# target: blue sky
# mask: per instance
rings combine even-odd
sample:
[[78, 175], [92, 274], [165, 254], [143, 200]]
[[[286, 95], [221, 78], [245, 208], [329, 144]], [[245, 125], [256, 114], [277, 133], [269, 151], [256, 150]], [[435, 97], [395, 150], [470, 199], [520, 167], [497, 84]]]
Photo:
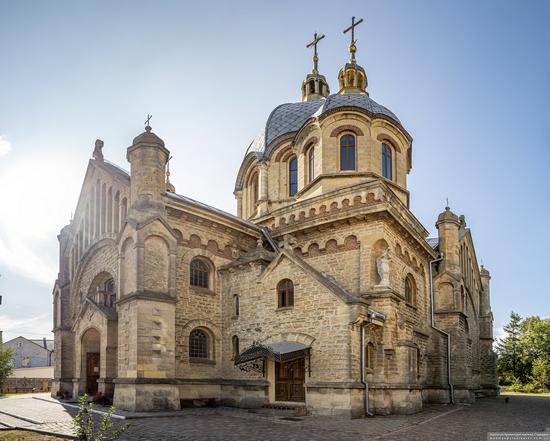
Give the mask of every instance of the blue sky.
[[[353, 14], [366, 20], [358, 29], [358, 60], [368, 73], [370, 97], [394, 111], [414, 138], [413, 167], [409, 180], [412, 210], [434, 236], [436, 219], [448, 196], [453, 211], [464, 215], [473, 232], [478, 256], [492, 273], [492, 302], [496, 328], [501, 328], [512, 309], [523, 315], [550, 316], [549, 235], [547, 227], [550, 214], [550, 55], [550, 2], [460, 1], [365, 1], [343, 8], [339, 2], [183, 2], [169, 1], [41, 2], [0, 0], [0, 295], [0, 327], [7, 339], [20, 334], [38, 338], [51, 330], [51, 291], [57, 272], [57, 232], [70, 218], [96, 137], [105, 140], [104, 156], [128, 169], [125, 152], [133, 137], [142, 131], [146, 113], [153, 113], [152, 126], [172, 152], [172, 180], [179, 192], [234, 213], [235, 209], [232, 187], [244, 151], [272, 109], [280, 103], [300, 100], [300, 82], [311, 69], [311, 53], [304, 47], [315, 31], [326, 34], [319, 47], [320, 69], [336, 92], [336, 74], [347, 58], [348, 38], [341, 35]], [[207, 176], [201, 170], [206, 164], [211, 171]]]

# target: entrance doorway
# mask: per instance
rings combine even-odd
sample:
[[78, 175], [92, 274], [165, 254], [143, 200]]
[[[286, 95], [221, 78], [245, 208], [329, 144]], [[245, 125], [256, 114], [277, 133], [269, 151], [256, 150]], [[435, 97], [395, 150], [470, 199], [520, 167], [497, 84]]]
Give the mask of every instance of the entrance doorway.
[[100, 371], [100, 353], [96, 352], [87, 352], [86, 355], [86, 393], [91, 396], [95, 395], [98, 391], [98, 382]]
[[305, 402], [305, 390], [304, 386], [305, 374], [305, 359], [303, 358], [302, 358], [288, 362], [276, 362], [275, 365], [275, 399], [278, 401], [286, 401]]

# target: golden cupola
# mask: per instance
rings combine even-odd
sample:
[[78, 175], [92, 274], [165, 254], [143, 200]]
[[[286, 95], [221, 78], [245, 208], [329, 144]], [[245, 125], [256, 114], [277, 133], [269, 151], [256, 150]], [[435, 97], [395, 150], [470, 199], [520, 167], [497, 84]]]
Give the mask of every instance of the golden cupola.
[[355, 36], [355, 27], [363, 22], [363, 18], [356, 22], [354, 17], [352, 17], [352, 25], [344, 31], [344, 34], [351, 30], [351, 42], [349, 47], [350, 57], [349, 61], [339, 72], [338, 77], [340, 89], [338, 93], [342, 95], [347, 94], [363, 93], [369, 95], [366, 91], [368, 83], [366, 73], [363, 67], [357, 64], [355, 55], [357, 50]]
[[319, 74], [318, 67], [317, 43], [326, 36], [323, 35], [319, 36], [315, 32], [313, 41], [306, 46], [308, 48], [314, 47], [313, 66], [312, 73], [308, 74], [302, 84], [302, 101], [307, 101], [325, 98], [330, 94], [329, 86], [324, 76]]

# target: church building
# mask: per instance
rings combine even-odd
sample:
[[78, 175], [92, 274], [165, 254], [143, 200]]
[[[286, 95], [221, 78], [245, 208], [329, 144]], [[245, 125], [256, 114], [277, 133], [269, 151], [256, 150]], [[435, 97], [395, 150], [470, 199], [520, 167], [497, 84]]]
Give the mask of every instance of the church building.
[[327, 80], [318, 70], [317, 44], [324, 36], [314, 36], [313, 69], [301, 85], [302, 101], [276, 106], [246, 151], [235, 181], [236, 216], [177, 193], [169, 178], [169, 149], [148, 124], [127, 149], [129, 172], [103, 158], [103, 141], [97, 140], [87, 169], [73, 219], [59, 232], [60, 267], [53, 291], [54, 327], [56, 354], [52, 396], [66, 396], [101, 393], [113, 399], [116, 408], [132, 411], [175, 409], [200, 403], [245, 407], [284, 406], [316, 414], [358, 417], [370, 414], [414, 413], [426, 403], [472, 402], [477, 397], [497, 394], [496, 358], [494, 353], [489, 271], [478, 264], [472, 236], [465, 219], [447, 207], [434, 219], [438, 234], [432, 238], [410, 210], [407, 177], [413, 167], [412, 137], [395, 114], [369, 97], [366, 73], [356, 59], [355, 18], [351, 27], [350, 57], [338, 74], [338, 91], [331, 94]]

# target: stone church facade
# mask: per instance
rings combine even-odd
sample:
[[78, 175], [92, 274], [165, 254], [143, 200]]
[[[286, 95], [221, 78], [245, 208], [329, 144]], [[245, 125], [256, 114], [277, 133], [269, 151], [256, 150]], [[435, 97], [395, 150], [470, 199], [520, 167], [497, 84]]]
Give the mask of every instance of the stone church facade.
[[316, 51], [313, 71], [302, 83], [302, 102], [277, 106], [247, 150], [237, 176], [234, 193], [238, 204], [235, 216], [176, 193], [166, 170], [170, 152], [148, 125], [127, 150], [130, 173], [104, 159], [100, 139], [89, 162], [73, 220], [60, 231], [60, 269], [53, 293], [56, 358], [52, 396], [102, 393], [112, 397], [117, 408], [135, 411], [174, 409], [200, 401], [245, 407], [272, 405], [305, 406], [311, 413], [357, 417], [370, 413], [411, 413], [420, 410], [425, 402], [471, 402], [478, 396], [497, 394], [497, 384], [488, 270], [478, 266], [472, 236], [464, 219], [447, 208], [435, 220], [439, 236], [433, 239], [409, 209], [407, 177], [412, 168], [412, 138], [396, 116], [368, 96], [366, 71], [357, 62], [352, 41], [350, 60], [339, 72], [339, 92], [330, 95], [327, 79], [318, 73]]

